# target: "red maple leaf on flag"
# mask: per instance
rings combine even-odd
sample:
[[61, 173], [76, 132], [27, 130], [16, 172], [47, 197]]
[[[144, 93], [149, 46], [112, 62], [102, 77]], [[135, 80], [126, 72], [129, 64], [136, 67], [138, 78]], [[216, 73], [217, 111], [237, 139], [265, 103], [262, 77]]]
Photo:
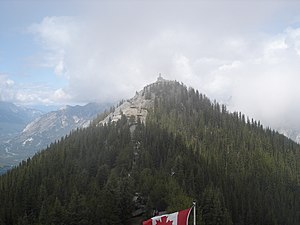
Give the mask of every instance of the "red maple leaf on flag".
[[167, 219], [168, 217], [167, 216], [163, 216], [162, 218], [161, 216], [161, 221], [157, 220], [156, 221], [156, 225], [172, 225], [173, 223], [173, 221], [168, 221], [167, 223]]

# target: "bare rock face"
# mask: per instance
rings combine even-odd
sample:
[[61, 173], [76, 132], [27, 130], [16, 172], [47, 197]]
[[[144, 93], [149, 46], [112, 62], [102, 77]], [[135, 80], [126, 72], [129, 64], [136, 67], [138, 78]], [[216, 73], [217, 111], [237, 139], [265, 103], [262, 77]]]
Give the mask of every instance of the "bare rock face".
[[109, 122], [115, 122], [121, 119], [122, 115], [124, 115], [130, 120], [132, 120], [137, 121], [138, 119], [143, 123], [145, 123], [148, 112], [153, 109], [155, 96], [153, 93], [149, 93], [147, 90], [151, 85], [155, 85], [156, 83], [165, 82], [169, 82], [165, 80], [160, 75], [156, 82], [145, 87], [140, 92], [136, 92], [136, 95], [132, 98], [126, 101], [125, 101], [121, 104], [111, 113], [103, 120], [98, 124], [104, 124]]
[[175, 82], [175, 81], [166, 80], [159, 74], [157, 81], [144, 87], [142, 91], [136, 92], [136, 95], [132, 98], [128, 100], [123, 102], [111, 113], [103, 120], [98, 124], [104, 124], [109, 122], [115, 122], [121, 119], [122, 115], [125, 115], [129, 121], [133, 122], [133, 125], [138, 119], [143, 123], [147, 122], [146, 121], [147, 115], [149, 111], [153, 110], [154, 106], [155, 93], [151, 91], [151, 87], [158, 85], [156, 84]]
[[125, 115], [128, 119], [136, 121], [137, 121], [139, 118], [142, 123], [145, 123], [148, 112], [150, 110], [153, 108], [154, 100], [155, 99], [149, 98], [146, 99], [145, 91], [143, 90], [141, 91], [136, 93], [136, 95], [132, 98], [126, 101], [125, 101], [114, 110], [114, 112], [110, 113], [105, 119], [100, 122], [100, 124], [104, 124], [110, 122], [108, 121], [114, 122], [119, 121], [117, 120], [121, 119], [122, 115]]

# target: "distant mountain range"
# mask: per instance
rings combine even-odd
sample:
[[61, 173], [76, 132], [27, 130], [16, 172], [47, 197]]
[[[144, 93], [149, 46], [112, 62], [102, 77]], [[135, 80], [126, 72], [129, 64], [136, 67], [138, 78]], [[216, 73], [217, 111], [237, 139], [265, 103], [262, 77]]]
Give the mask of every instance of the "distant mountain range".
[[7, 102], [1, 102], [0, 100], [0, 141], [2, 141], [10, 137], [12, 137], [22, 131], [25, 126], [30, 122], [43, 114], [41, 111], [33, 109], [23, 107], [15, 105], [15, 104]]
[[40, 111], [23, 108], [10, 103], [1, 103], [0, 119], [1, 125], [0, 159], [0, 166], [15, 165], [21, 161], [33, 155], [38, 151], [46, 147], [51, 143], [70, 133], [72, 130], [88, 126], [91, 120], [95, 118], [99, 113], [103, 112], [105, 108], [107, 108], [109, 104], [102, 104], [92, 103], [82, 106], [67, 106], [56, 111], [49, 112], [44, 114]]
[[[94, 118], [110, 106], [110, 104], [102, 104], [92, 103], [82, 106], [66, 106], [58, 110], [44, 113], [40, 110], [27, 108], [7, 102], [0, 102], [0, 173], [8, 168], [33, 155], [38, 151], [45, 148], [51, 143], [60, 139], [71, 131], [78, 128], [87, 127]], [[152, 106], [151, 96], [143, 96], [140, 91], [131, 99], [126, 101], [118, 107], [103, 120], [102, 123], [108, 122], [109, 120], [114, 121], [118, 120], [124, 113], [128, 118], [132, 115], [141, 119], [144, 122], [147, 114], [147, 108]], [[279, 132], [300, 144], [300, 131], [293, 129], [278, 129]]]

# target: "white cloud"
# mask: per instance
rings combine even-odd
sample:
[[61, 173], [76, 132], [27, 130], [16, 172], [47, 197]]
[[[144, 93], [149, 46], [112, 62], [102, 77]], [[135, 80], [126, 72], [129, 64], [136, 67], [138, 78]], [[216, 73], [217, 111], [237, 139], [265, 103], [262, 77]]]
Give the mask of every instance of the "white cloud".
[[63, 17], [57, 17], [45, 17], [41, 23], [37, 23], [30, 25], [27, 31], [35, 35], [36, 39], [41, 43], [46, 53], [39, 64], [42, 66], [54, 68], [54, 73], [57, 75], [66, 75], [67, 69], [65, 66], [65, 56], [67, 48], [72, 48], [76, 38], [78, 37], [80, 30], [79, 23], [71, 17], [61, 16]]
[[54, 93], [54, 94], [51, 100], [54, 102], [68, 102], [71, 98], [69, 94], [67, 94], [64, 90], [60, 88], [60, 89], [55, 90]]
[[6, 74], [1, 74], [0, 72], [0, 100], [2, 101], [6, 101], [12, 99], [13, 99], [14, 93], [14, 84], [15, 84], [13, 80], [9, 79], [8, 75]]
[[288, 28], [285, 33], [286, 33], [286, 38], [285, 40], [287, 45], [291, 48], [295, 50], [299, 57], [300, 55], [300, 28], [296, 29], [290, 28]]
[[[117, 100], [123, 98], [129, 98], [146, 84], [154, 81], [160, 72], [168, 79], [175, 79], [181, 81], [198, 89], [212, 98], [225, 102], [230, 99], [230, 109], [241, 111], [252, 117], [262, 120], [266, 125], [276, 126], [286, 122], [285, 117], [293, 118], [293, 123], [300, 123], [298, 117], [300, 109], [300, 89], [296, 87], [300, 81], [300, 77], [297, 73], [300, 69], [299, 57], [300, 53], [300, 28], [274, 25], [272, 21], [284, 9], [281, 1], [273, 4], [259, 3], [251, 3], [239, 4], [235, 1], [217, 2], [210, 3], [203, 1], [200, 5], [196, 2], [170, 4], [166, 3], [149, 3], [126, 5], [109, 5], [109, 3], [95, 4], [94, 11], [88, 10], [89, 15], [78, 17], [45, 17], [42, 21], [31, 26], [30, 30], [44, 47], [44, 65], [52, 68], [55, 74], [67, 77], [69, 82], [68, 86], [51, 92], [54, 97], [44, 97], [50, 101], [68, 101], [79, 102]], [[267, 31], [272, 25], [274, 30]]]
[[65, 64], [63, 58], [61, 58], [57, 63], [57, 65], [55, 65], [54, 72], [56, 75], [62, 75], [66, 73], [66, 69], [64, 65]]
[[72, 35], [77, 34], [78, 30], [76, 29], [78, 28], [76, 23], [72, 17], [65, 17], [67, 16], [58, 17], [52, 16], [54, 17], [45, 17], [42, 21], [41, 23], [36, 23], [31, 25], [28, 29], [28, 31], [37, 34], [37, 36], [42, 43], [43, 43], [45, 48], [52, 49], [57, 49], [59, 50], [69, 45], [70, 44], [75, 36]]
[[54, 89], [47, 86], [47, 84], [18, 83], [10, 79], [10, 74], [0, 74], [0, 100], [3, 101], [13, 102], [15, 103], [27, 105], [46, 104], [65, 104], [69, 102], [70, 96], [61, 89]]
[[289, 29], [279, 34], [265, 38], [260, 42], [264, 43], [260, 52], [251, 57], [249, 56], [246, 60], [242, 61], [241, 67], [231, 72], [231, 83], [236, 83], [225, 91], [232, 96], [231, 109], [242, 111], [249, 115], [258, 119], [262, 120], [264, 124], [274, 127], [287, 126], [293, 126], [300, 123], [300, 119], [296, 116], [300, 111], [300, 98], [299, 100], [300, 92], [296, 85], [300, 82], [300, 76], [297, 74], [300, 69], [299, 63], [300, 58], [296, 50], [296, 44], [299, 39], [291, 37], [296, 29]]

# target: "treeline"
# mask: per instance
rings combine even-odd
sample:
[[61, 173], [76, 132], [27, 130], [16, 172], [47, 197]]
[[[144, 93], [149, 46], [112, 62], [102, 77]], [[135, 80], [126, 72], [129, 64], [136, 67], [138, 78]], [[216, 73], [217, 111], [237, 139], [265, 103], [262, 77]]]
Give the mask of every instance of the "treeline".
[[[161, 82], [149, 86], [143, 92], [148, 98], [154, 98], [154, 110], [149, 112], [145, 125], [123, 116], [119, 122], [100, 125], [95, 122], [88, 128], [75, 131], [12, 170], [0, 177], [0, 225], [31, 224], [36, 225], [69, 224], [94, 224], [108, 225], [129, 224], [131, 218], [136, 210], [143, 209], [145, 219], [150, 217], [153, 209], [166, 210], [170, 212], [190, 207], [193, 199], [198, 202], [198, 225], [229, 225], [233, 224], [254, 225], [274, 225], [278, 224], [295, 225], [300, 224], [300, 188], [299, 184], [300, 172], [300, 146], [274, 131], [265, 128], [258, 122], [249, 119], [239, 113], [229, 113], [226, 107], [212, 102], [202, 94], [177, 82]], [[134, 201], [138, 196], [139, 202]]]

